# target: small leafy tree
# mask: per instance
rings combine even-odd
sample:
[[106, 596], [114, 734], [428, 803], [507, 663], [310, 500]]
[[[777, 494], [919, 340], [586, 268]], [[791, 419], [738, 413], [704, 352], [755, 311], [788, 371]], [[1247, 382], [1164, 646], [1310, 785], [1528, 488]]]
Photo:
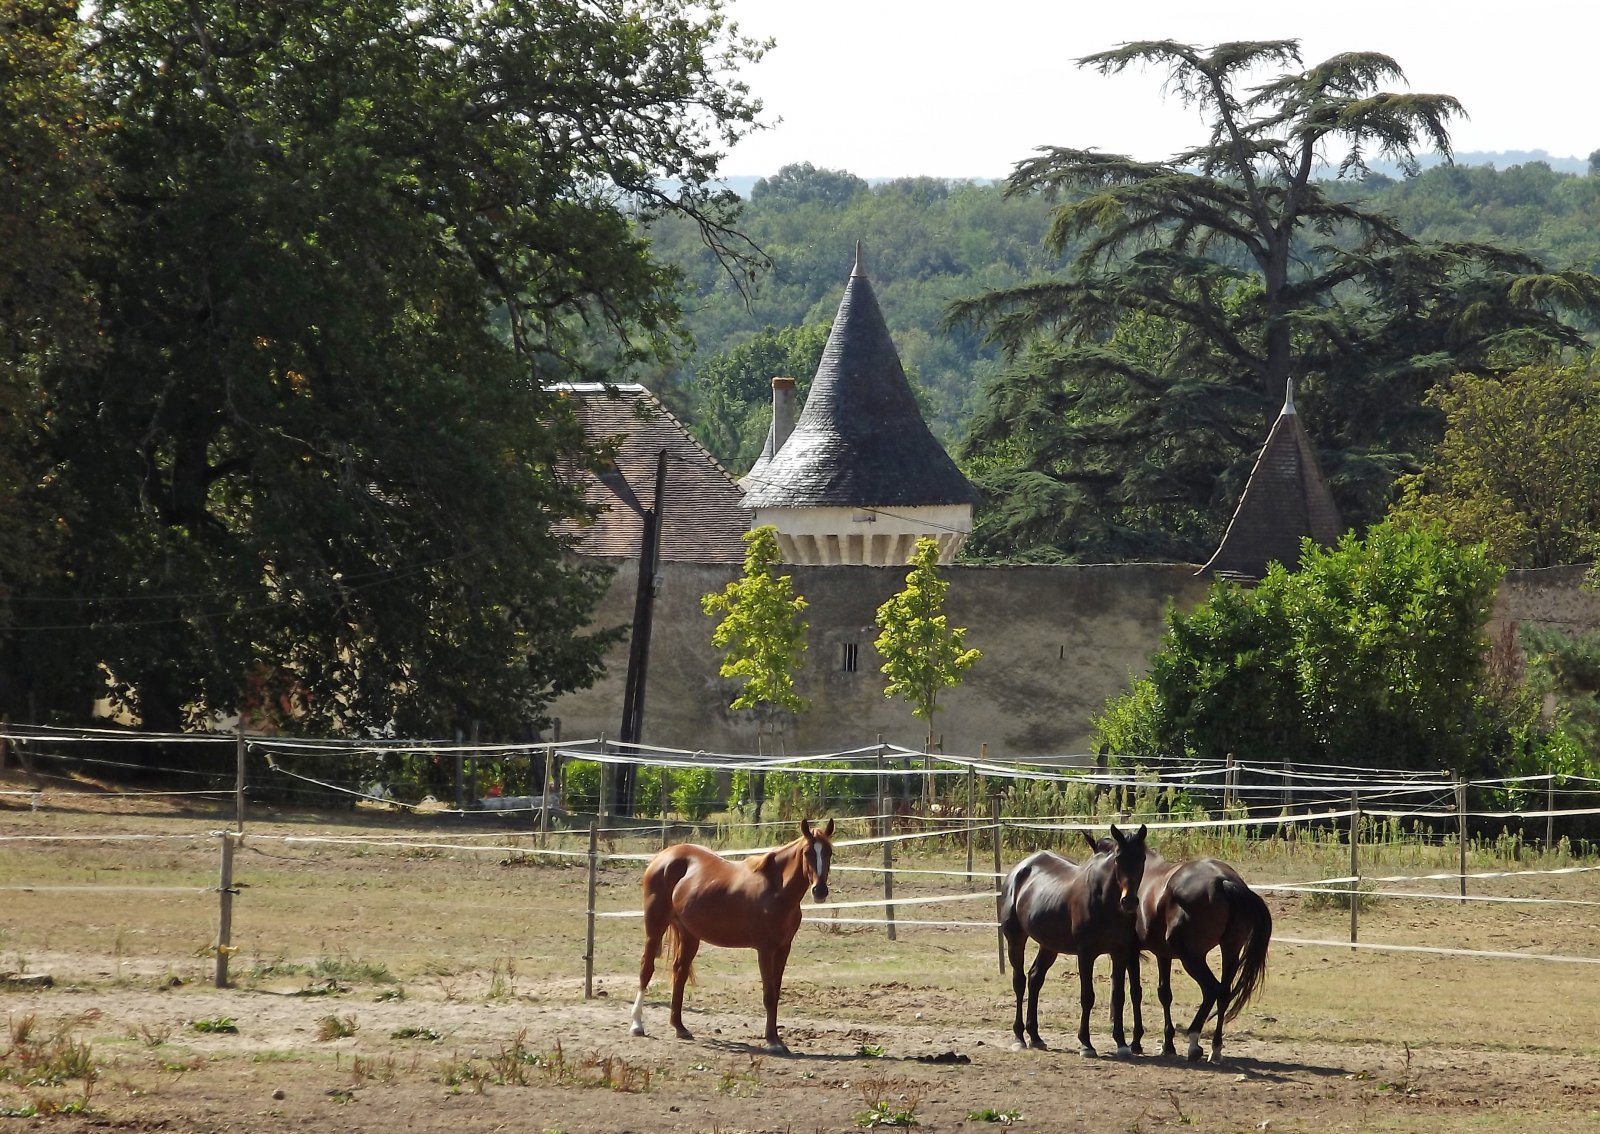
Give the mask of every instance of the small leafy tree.
[[1444, 438], [1420, 472], [1399, 478], [1400, 500], [1390, 511], [1390, 519], [1406, 523], [1438, 521], [1459, 541], [1486, 543], [1494, 560], [1509, 568], [1539, 568], [1592, 560], [1600, 534], [1600, 373], [1581, 362], [1566, 366], [1543, 364], [1524, 367], [1501, 379], [1462, 373], [1430, 391], [1427, 401], [1446, 415]]
[[779, 555], [776, 528], [763, 524], [743, 536], [747, 546], [743, 576], [720, 591], [702, 595], [701, 604], [706, 616], [722, 618], [712, 633], [712, 644], [724, 653], [719, 675], [743, 681], [742, 691], [730, 703], [730, 709], [756, 711], [759, 731], [758, 747], [764, 741], [768, 725], [778, 712], [800, 713], [808, 703], [795, 689], [794, 672], [803, 662], [808, 624], [799, 617], [808, 604], [802, 596], [794, 594], [791, 576], [778, 574]]
[[940, 691], [958, 685], [966, 671], [982, 657], [981, 650], [964, 648], [966, 628], [950, 628], [942, 609], [949, 584], [936, 573], [939, 552], [937, 541], [929, 537], [919, 538], [909, 562], [911, 568], [904, 588], [878, 608], [875, 622], [881, 631], [874, 648], [884, 660], [881, 670], [888, 678], [885, 697], [901, 697], [911, 704], [914, 715], [928, 724], [927, 750], [933, 746], [933, 719]]

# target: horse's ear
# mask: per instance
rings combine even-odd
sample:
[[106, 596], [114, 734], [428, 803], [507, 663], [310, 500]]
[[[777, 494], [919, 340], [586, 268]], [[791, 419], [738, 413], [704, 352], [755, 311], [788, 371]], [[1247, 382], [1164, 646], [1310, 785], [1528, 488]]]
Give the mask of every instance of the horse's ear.
[[1086, 829], [1082, 831], [1085, 841], [1093, 851], [1098, 851], [1098, 843], [1094, 836]]
[[834, 818], [830, 817], [827, 821], [823, 833], [824, 838], [831, 838], [834, 832], [835, 827]]
[[807, 840], [811, 840], [815, 838], [809, 819], [802, 818], [800, 825], [800, 829], [802, 834]]
[[1142, 824], [1134, 838], [1139, 841], [1144, 841], [1146, 838], [1148, 829], [1147, 824]]
[[1119, 845], [1124, 841], [1125, 837], [1114, 823], [1110, 827], [1110, 831], [1112, 836]]

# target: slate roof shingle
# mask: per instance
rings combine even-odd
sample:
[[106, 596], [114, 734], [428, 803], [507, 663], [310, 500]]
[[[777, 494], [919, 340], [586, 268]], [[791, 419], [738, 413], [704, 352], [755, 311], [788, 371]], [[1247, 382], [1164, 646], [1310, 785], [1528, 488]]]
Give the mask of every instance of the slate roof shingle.
[[[709, 563], [743, 563], [745, 550], [743, 536], [751, 526], [753, 512], [743, 503], [743, 493], [731, 477], [650, 391], [638, 384], [605, 385], [599, 383], [557, 387], [564, 395], [576, 399], [576, 411], [590, 439], [621, 439], [616, 448], [616, 464], [643, 508], [653, 507], [658, 454], [665, 448], [668, 454], [660, 543], [660, 559]], [[591, 526], [567, 525], [564, 530], [577, 537], [576, 553], [593, 557], [638, 558], [643, 520], [598, 479], [586, 473], [585, 498], [602, 509]]]
[[859, 245], [857, 257], [801, 415], [787, 441], [775, 454], [766, 455], [746, 478], [746, 505], [754, 508], [927, 506], [978, 502], [978, 494], [930, 432], [921, 415], [869, 281], [862, 270]]
[[1335, 545], [1344, 529], [1338, 510], [1316, 460], [1312, 446], [1294, 406], [1290, 388], [1285, 403], [1254, 466], [1228, 528], [1216, 552], [1199, 573], [1258, 579], [1264, 577], [1269, 562], [1280, 562], [1292, 570], [1299, 562], [1301, 538], [1308, 536], [1323, 546]]

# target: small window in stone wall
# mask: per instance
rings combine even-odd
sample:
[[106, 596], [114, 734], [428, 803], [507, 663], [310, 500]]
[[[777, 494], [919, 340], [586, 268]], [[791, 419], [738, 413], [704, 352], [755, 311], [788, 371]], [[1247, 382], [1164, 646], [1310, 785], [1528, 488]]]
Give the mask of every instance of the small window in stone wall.
[[842, 661], [841, 668], [843, 672], [852, 673], [857, 672], [858, 666], [859, 643], [842, 643]]

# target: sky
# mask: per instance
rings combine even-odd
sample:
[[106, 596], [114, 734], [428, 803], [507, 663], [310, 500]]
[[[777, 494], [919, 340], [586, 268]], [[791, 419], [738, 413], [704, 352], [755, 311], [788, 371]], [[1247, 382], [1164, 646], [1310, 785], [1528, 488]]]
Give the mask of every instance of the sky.
[[1203, 45], [1246, 39], [1299, 38], [1307, 66], [1344, 51], [1378, 51], [1398, 61], [1413, 91], [1454, 95], [1469, 114], [1450, 129], [1457, 152], [1523, 150], [1583, 158], [1600, 146], [1600, 101], [1594, 96], [1595, 30], [1600, 28], [1600, 8], [1591, 0], [1555, 0], [1491, 5], [1473, 0], [1345, 0], [1339, 4], [1207, 0], [728, 0], [728, 11], [745, 35], [778, 41], [765, 58], [742, 73], [775, 126], [741, 142], [721, 165], [725, 175], [767, 175], [799, 161], [871, 178], [922, 175], [952, 178], [999, 178], [1042, 145], [1094, 148], [1148, 160], [1164, 158], [1205, 138], [1200, 113], [1162, 95], [1163, 74], [1135, 67], [1111, 78], [1074, 66], [1074, 59], [1133, 40], [1168, 39]]

